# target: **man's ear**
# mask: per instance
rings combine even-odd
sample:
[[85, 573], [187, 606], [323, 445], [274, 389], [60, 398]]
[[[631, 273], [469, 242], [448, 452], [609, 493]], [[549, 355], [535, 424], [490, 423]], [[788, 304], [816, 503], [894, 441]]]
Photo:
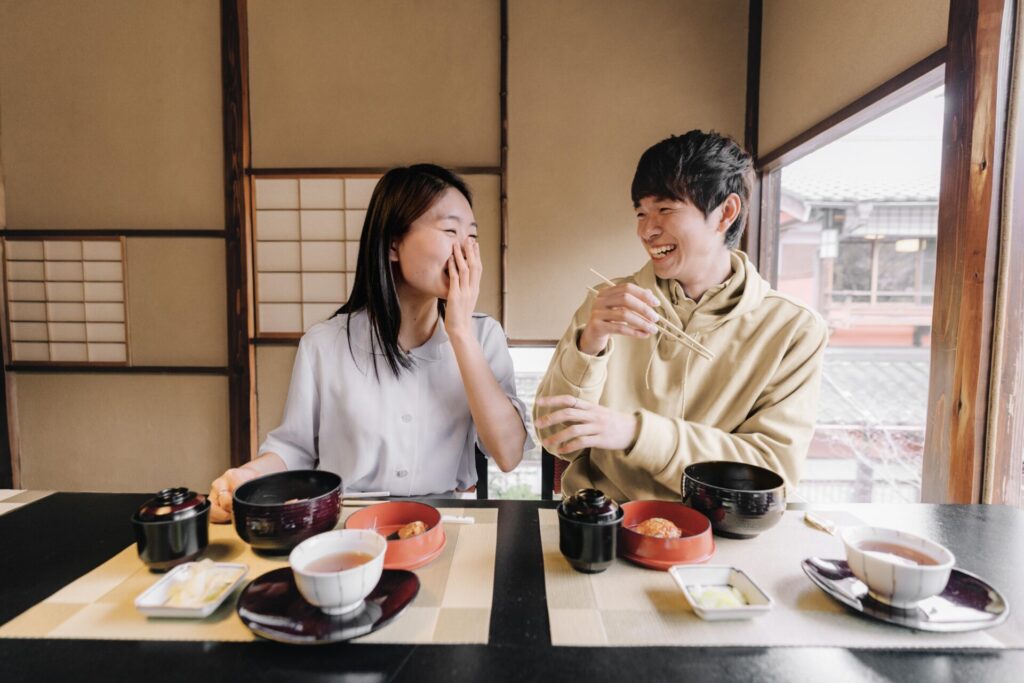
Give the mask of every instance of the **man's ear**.
[[723, 233], [733, 224], [740, 214], [742, 207], [742, 203], [740, 197], [735, 193], [730, 193], [720, 205], [721, 215], [717, 226], [716, 231]]

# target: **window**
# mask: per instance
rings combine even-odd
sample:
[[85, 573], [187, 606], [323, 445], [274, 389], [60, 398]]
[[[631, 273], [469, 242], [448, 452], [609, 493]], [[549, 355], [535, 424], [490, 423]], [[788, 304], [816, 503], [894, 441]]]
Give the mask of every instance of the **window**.
[[[522, 463], [511, 473], [503, 473], [492, 460], [489, 464], [488, 485], [489, 498], [523, 499], [539, 499], [541, 494], [541, 448], [539, 443], [535, 443], [534, 448], [524, 454]], [[515, 371], [515, 377], [517, 396], [526, 404], [528, 415], [532, 415], [533, 406], [538, 386], [544, 375], [554, 351], [554, 346], [522, 346], [510, 348]], [[536, 439], [531, 418], [529, 426], [531, 438]]]
[[313, 325], [330, 317], [347, 298], [354, 280], [360, 235], [370, 197], [379, 177], [375, 176], [346, 176], [323, 178], [260, 178], [255, 181], [254, 256], [256, 275], [255, 299], [257, 304], [256, 337], [298, 337]]
[[797, 494], [813, 502], [914, 502], [919, 501], [928, 391], [930, 332], [935, 265], [944, 94], [941, 88], [928, 92], [831, 143], [782, 168], [777, 235], [777, 288], [819, 311], [831, 333], [825, 360], [817, 428]]
[[15, 363], [96, 363], [126, 365], [129, 357], [126, 329], [124, 247], [122, 239], [9, 239], [5, 239], [4, 260], [11, 360]]

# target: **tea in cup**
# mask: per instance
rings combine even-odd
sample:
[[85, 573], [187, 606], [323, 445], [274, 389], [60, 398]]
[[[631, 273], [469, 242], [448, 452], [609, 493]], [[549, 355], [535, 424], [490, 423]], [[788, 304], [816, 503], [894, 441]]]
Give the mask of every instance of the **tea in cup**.
[[325, 532], [304, 541], [294, 548], [289, 557], [297, 588], [306, 600], [328, 614], [339, 615], [350, 613], [362, 607], [365, 599], [373, 590], [381, 578], [387, 544], [384, 537], [372, 530], [360, 529], [345, 529]]
[[852, 573], [868, 587], [869, 595], [879, 601], [898, 608], [912, 608], [916, 603], [940, 593], [946, 588], [955, 558], [947, 548], [930, 540], [897, 530], [866, 526], [844, 528], [840, 533], [846, 552], [847, 562]]

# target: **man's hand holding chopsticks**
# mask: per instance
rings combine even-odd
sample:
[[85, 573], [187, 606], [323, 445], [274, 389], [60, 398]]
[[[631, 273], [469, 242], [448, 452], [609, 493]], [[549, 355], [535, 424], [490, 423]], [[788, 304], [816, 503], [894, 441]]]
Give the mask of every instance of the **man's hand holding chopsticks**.
[[611, 450], [626, 450], [634, 444], [637, 436], [638, 420], [634, 414], [622, 412], [567, 395], [537, 398], [537, 406], [557, 409], [535, 421], [537, 429], [561, 425], [566, 427], [541, 442], [545, 449], [557, 455], [594, 447]]
[[660, 319], [653, 307], [658, 305], [658, 299], [653, 293], [632, 283], [625, 283], [604, 288], [598, 291], [591, 308], [590, 317], [579, 339], [579, 350], [589, 355], [597, 355], [607, 347], [611, 334], [618, 334], [641, 338], [646, 338], [659, 331], [655, 324]]

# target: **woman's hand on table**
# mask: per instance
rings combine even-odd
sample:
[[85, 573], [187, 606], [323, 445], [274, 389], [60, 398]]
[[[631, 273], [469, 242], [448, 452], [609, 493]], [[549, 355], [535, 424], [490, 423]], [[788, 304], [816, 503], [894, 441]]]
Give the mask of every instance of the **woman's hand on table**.
[[234, 491], [244, 483], [258, 477], [276, 472], [285, 471], [287, 467], [283, 459], [275, 453], [268, 452], [238, 468], [231, 468], [212, 482], [209, 497], [211, 503], [210, 520], [215, 523], [226, 523], [231, 521], [232, 503]]
[[212, 482], [209, 498], [211, 502], [210, 520], [215, 523], [226, 523], [231, 521], [233, 494], [234, 490], [246, 482], [259, 476], [260, 474], [244, 467], [229, 469], [219, 477]]
[[559, 395], [536, 399], [538, 406], [557, 409], [535, 420], [538, 429], [564, 425], [565, 427], [542, 441], [544, 448], [555, 454], [569, 453], [588, 448], [599, 448], [609, 450], [626, 450], [635, 443], [639, 426], [638, 418], [633, 413], [626, 413], [576, 398], [570, 395]]

